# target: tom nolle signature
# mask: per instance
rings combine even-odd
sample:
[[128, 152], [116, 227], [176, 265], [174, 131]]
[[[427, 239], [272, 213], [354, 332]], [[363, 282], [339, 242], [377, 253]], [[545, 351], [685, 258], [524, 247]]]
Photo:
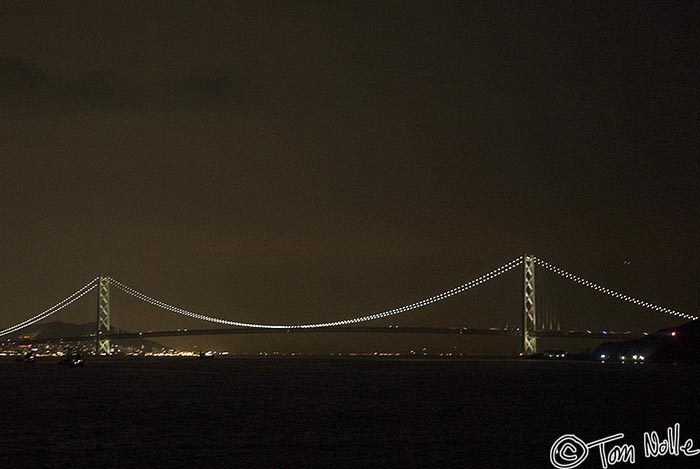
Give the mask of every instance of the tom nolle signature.
[[[619, 433], [587, 443], [572, 434], [563, 435], [554, 442], [550, 450], [550, 462], [556, 469], [569, 469], [577, 467], [585, 461], [589, 455], [590, 450], [596, 449], [599, 455], [602, 468], [605, 469], [617, 463], [635, 464], [637, 455], [635, 446], [628, 444], [611, 444], [616, 441], [624, 438], [624, 433]], [[660, 438], [656, 431], [645, 432], [643, 436], [644, 458], [654, 458], [662, 456], [682, 456], [691, 457], [700, 454], [700, 449], [693, 448], [694, 442], [690, 437], [681, 444], [680, 429], [681, 424], [677, 423], [667, 429], [666, 438]]]

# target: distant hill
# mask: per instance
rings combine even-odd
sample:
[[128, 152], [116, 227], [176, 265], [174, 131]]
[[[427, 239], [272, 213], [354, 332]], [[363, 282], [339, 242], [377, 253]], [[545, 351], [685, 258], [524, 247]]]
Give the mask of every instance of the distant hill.
[[95, 323], [76, 324], [61, 322], [48, 322], [28, 327], [21, 332], [17, 337], [30, 337], [36, 339], [43, 339], [57, 337], [73, 337], [94, 334], [96, 329]]
[[[76, 324], [57, 321], [34, 325], [25, 329], [14, 338], [27, 337], [38, 340], [43, 340], [58, 337], [79, 337], [94, 334], [96, 329], [96, 323], [92, 322], [81, 324]], [[149, 352], [153, 349], [160, 350], [165, 347], [163, 345], [153, 341], [142, 339], [123, 339], [118, 341], [118, 345], [138, 348], [142, 347]], [[128, 332], [115, 327], [114, 332]]]
[[623, 342], [607, 342], [598, 347], [594, 352], [594, 359], [606, 359], [614, 361], [620, 361], [622, 356], [631, 361], [634, 356], [643, 356], [645, 362], [678, 363], [695, 363], [700, 364], [700, 319], [675, 327], [662, 329], [642, 338]]

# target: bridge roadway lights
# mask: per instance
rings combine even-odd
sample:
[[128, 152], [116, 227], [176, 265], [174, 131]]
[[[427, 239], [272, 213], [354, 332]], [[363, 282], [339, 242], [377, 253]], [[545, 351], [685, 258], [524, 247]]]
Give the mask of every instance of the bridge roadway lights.
[[524, 289], [523, 304], [522, 351], [525, 356], [537, 353], [536, 340], [536, 336], [532, 334], [536, 329], [535, 285], [535, 257], [531, 255], [523, 255]]
[[108, 334], [110, 331], [110, 278], [101, 276], [100, 275], [98, 285], [97, 312], [96, 346], [95, 344], [96, 357], [102, 354], [110, 355], [110, 338], [101, 338], [101, 334]]

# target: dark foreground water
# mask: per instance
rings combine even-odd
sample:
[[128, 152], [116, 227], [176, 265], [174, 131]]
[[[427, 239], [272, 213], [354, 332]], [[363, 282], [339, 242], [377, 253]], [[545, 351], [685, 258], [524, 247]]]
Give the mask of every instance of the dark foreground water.
[[[0, 412], [0, 462], [3, 467], [254, 467], [344, 466], [355, 467], [550, 467], [549, 448], [563, 434], [574, 434], [585, 442], [624, 432], [624, 442], [636, 448], [636, 464], [619, 463], [613, 467], [700, 467], [700, 457], [674, 456], [644, 458], [642, 433], [656, 430], [664, 439], [667, 427], [680, 423], [681, 444], [691, 437], [700, 448], [700, 401], [697, 390], [699, 370], [677, 366], [626, 366], [590, 363], [510, 361], [450, 361], [363, 359], [232, 359], [220, 360], [170, 359], [89, 361], [84, 369], [65, 369], [49, 361], [27, 365], [8, 361], [0, 362], [2, 405]], [[595, 447], [581, 467], [602, 467]]]

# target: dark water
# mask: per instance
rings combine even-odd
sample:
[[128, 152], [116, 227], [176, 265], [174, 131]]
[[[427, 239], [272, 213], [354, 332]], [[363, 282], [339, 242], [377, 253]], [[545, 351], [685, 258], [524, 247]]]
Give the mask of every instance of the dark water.
[[[655, 459], [644, 459], [642, 433], [654, 430], [665, 435], [667, 427], [679, 422], [682, 442], [691, 437], [700, 448], [700, 403], [697, 390], [699, 370], [675, 366], [625, 366], [589, 363], [502, 361], [451, 361], [363, 359], [233, 359], [219, 360], [173, 359], [89, 361], [84, 369], [65, 369], [47, 361], [30, 365], [0, 361], [1, 404], [0, 459], [3, 467], [251, 467], [343, 466], [436, 467], [549, 467], [549, 448], [559, 436], [572, 432], [586, 442], [624, 432], [624, 442], [636, 446], [636, 465], [620, 463], [613, 467], [700, 467], [700, 457], [667, 456]], [[580, 467], [602, 467], [594, 450]]]

